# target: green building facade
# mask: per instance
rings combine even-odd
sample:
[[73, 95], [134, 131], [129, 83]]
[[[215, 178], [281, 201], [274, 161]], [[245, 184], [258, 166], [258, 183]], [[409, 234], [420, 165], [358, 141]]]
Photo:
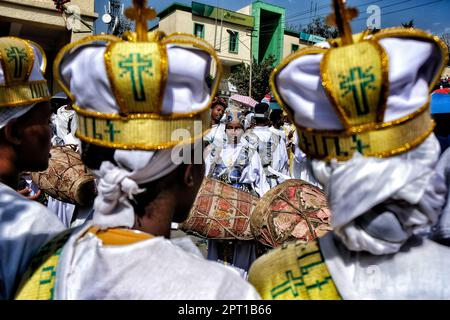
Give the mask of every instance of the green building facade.
[[267, 3], [257, 0], [252, 3], [251, 8], [252, 15], [255, 19], [252, 42], [252, 52], [253, 58], [260, 62], [272, 55], [276, 58], [276, 64], [281, 62], [283, 56], [284, 34], [285, 8]]

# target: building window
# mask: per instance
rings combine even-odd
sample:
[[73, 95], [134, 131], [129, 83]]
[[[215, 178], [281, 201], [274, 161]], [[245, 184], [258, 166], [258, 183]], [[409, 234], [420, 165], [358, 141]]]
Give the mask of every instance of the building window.
[[238, 53], [239, 45], [239, 33], [231, 30], [227, 30], [227, 31], [229, 34], [229, 52], [232, 53]]
[[204, 25], [202, 24], [195, 23], [194, 26], [194, 35], [200, 38], [204, 39]]
[[299, 45], [295, 44], [292, 44], [291, 47], [291, 53], [296, 52], [298, 49], [299, 51]]

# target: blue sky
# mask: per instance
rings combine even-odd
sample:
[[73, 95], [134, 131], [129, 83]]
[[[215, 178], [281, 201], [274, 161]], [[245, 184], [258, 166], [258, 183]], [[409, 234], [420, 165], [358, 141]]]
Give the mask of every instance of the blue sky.
[[[381, 11], [381, 27], [384, 28], [401, 25], [401, 23], [414, 19], [415, 26], [433, 33], [438, 34], [445, 32], [450, 33], [450, 0], [346, 0], [349, 6], [357, 7], [360, 12], [359, 17], [352, 23], [353, 31], [358, 32], [366, 29], [366, 20], [371, 15], [366, 12], [369, 5], [377, 5]], [[327, 16], [330, 12], [331, 4], [331, 0], [266, 0], [265, 2], [281, 6], [286, 8], [286, 24], [299, 24], [306, 25], [310, 20], [310, 9], [312, 4], [313, 10], [312, 16]], [[252, 0], [198, 0], [196, 1], [233, 10], [237, 10], [249, 4]], [[165, 8], [174, 2], [173, 0], [148, 0], [148, 3], [155, 8], [158, 12]], [[106, 0], [95, 0], [96, 6], [100, 16], [104, 13], [103, 4], [107, 2]], [[183, 3], [188, 5], [192, 4], [190, 0], [177, 0], [176, 2]], [[105, 30], [104, 25], [100, 20], [99, 27], [100, 32]], [[122, 0], [125, 6], [129, 6], [132, 0]], [[317, 13], [313, 11], [317, 6]]]

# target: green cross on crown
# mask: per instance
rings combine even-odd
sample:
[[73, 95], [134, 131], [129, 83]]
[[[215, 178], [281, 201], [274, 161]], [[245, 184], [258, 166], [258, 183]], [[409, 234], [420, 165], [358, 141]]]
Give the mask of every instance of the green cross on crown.
[[24, 66], [23, 61], [28, 61], [28, 58], [25, 49], [21, 49], [17, 47], [11, 47], [6, 49], [6, 54], [8, 58], [8, 62], [14, 61], [14, 78], [20, 78], [22, 74], [22, 71]]
[[344, 97], [351, 93], [352, 93], [353, 97], [356, 107], [357, 115], [359, 116], [369, 114], [370, 110], [369, 102], [367, 97], [369, 89], [373, 90], [377, 89], [372, 85], [375, 80], [375, 75], [371, 71], [372, 67], [367, 68], [365, 72], [363, 71], [361, 67], [354, 67], [349, 70], [349, 76], [339, 75], [342, 81], [340, 83], [340, 89], [344, 91], [341, 96]]
[[296, 297], [300, 295], [299, 291], [297, 287], [305, 286], [304, 285], [304, 281], [302, 276], [296, 277], [294, 275], [292, 270], [289, 270], [285, 272], [287, 280], [286, 281], [275, 287], [271, 290], [271, 294], [273, 298], [275, 298], [280, 295], [290, 290], [294, 297]]
[[145, 101], [146, 99], [144, 88], [143, 77], [144, 72], [150, 76], [154, 76], [150, 69], [153, 65], [153, 60], [147, 56], [149, 55], [142, 55], [139, 53], [129, 53], [128, 57], [121, 55], [124, 60], [118, 62], [118, 66], [124, 71], [119, 75], [122, 77], [129, 73], [131, 82], [135, 101]]

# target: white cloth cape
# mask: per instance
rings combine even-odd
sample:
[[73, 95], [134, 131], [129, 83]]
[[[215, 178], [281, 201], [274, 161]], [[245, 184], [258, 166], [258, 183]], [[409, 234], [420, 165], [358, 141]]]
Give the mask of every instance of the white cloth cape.
[[260, 298], [255, 289], [241, 278], [237, 272], [218, 263], [205, 260], [198, 249], [189, 238], [180, 238], [169, 240], [159, 237], [124, 246], [104, 246], [99, 238], [91, 234], [81, 237], [90, 226], [89, 224], [72, 235], [62, 251], [56, 273], [55, 292], [55, 299], [84, 300], [106, 299], [157, 300], [195, 300], [199, 299], [212, 300], [252, 300]]
[[12, 299], [20, 281], [20, 277], [25, 273], [31, 260], [35, 255], [41, 246], [56, 235], [64, 230], [64, 227], [55, 215], [47, 210], [46, 208], [37, 202], [28, 200], [6, 185], [0, 183], [0, 299]]
[[360, 252], [350, 251], [337, 240], [332, 232], [319, 239], [321, 252], [334, 282], [342, 298], [346, 300], [414, 300], [422, 300], [426, 299], [435, 300], [446, 300], [450, 298], [450, 274], [448, 270], [450, 263], [450, 248], [427, 239], [412, 238], [403, 246], [401, 251], [390, 255], [372, 255], [366, 252]]
[[436, 172], [444, 178], [449, 189], [447, 196], [447, 200], [445, 205], [442, 211], [439, 222], [436, 227], [434, 231], [433, 238], [440, 240], [446, 240], [447, 242], [450, 238], [450, 148], [448, 148], [441, 156], [438, 163], [436, 167]]

